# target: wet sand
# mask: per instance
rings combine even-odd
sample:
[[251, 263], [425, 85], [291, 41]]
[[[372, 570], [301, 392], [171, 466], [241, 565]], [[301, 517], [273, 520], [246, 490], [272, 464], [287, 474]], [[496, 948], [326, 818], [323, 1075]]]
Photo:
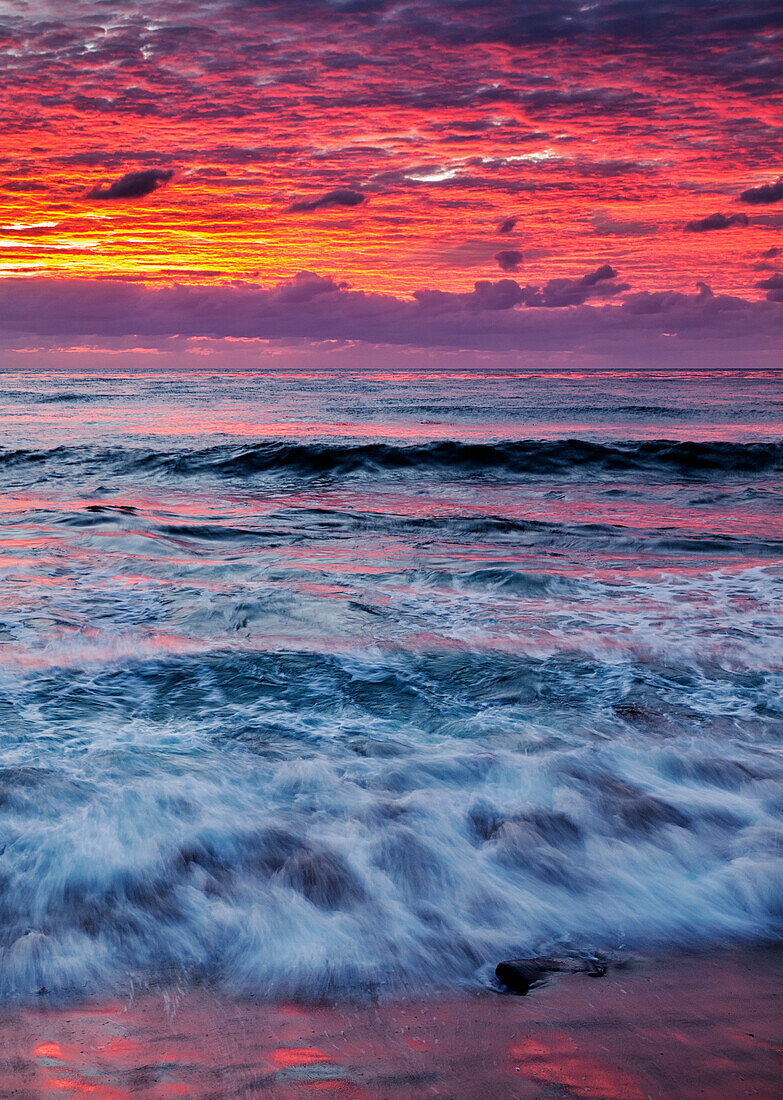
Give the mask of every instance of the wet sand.
[[203, 991], [165, 991], [116, 1002], [53, 1008], [42, 1002], [27, 1008], [5, 1008], [0, 1015], [0, 1097], [90, 1097], [94, 1100], [119, 1100], [126, 1097], [311, 1097], [321, 1093], [353, 1100], [400, 1100], [417, 1097], [476, 1098], [587, 1098], [591, 1100], [755, 1097], [770, 1100], [783, 1098], [783, 950], [769, 949], [644, 962], [595, 980], [583, 974], [562, 975], [524, 998], [483, 994], [358, 1006], [267, 1005], [218, 997]]

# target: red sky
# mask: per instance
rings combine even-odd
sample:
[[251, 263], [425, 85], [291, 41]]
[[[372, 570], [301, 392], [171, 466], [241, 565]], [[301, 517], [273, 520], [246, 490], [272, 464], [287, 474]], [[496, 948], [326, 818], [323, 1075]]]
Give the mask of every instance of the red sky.
[[512, 310], [623, 301], [625, 295], [664, 290], [694, 293], [697, 283], [745, 300], [778, 299], [783, 240], [783, 132], [783, 14], [775, 0], [750, 0], [742, 5], [678, 0], [430, 0], [211, 0], [114, 3], [71, 0], [9, 0], [1, 17], [3, 142], [0, 164], [0, 279], [15, 280], [133, 280], [156, 285], [238, 283], [268, 288], [308, 270], [356, 290], [408, 299], [415, 291], [470, 292], [477, 280], [512, 279], [523, 291]]

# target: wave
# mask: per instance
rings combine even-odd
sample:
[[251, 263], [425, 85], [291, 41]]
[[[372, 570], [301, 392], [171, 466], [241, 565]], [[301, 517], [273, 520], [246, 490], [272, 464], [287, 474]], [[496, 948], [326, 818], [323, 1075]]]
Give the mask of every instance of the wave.
[[[543, 412], [548, 417], [593, 414], [647, 416], [678, 419], [701, 416], [702, 410], [697, 406], [671, 406], [648, 404], [579, 403], [535, 405], [522, 405], [516, 402], [510, 403], [504, 402], [501, 407], [503, 419], [521, 419], [540, 418]], [[456, 416], [467, 419], [478, 411], [485, 412], [496, 407], [489, 403], [476, 406], [435, 401], [415, 403], [394, 403], [393, 412], [406, 414]], [[758, 416], [769, 415], [764, 409], [759, 409]]]
[[[272, 541], [296, 545], [306, 538], [310, 543], [371, 534], [409, 537], [424, 534], [449, 540], [469, 538], [481, 542], [583, 548], [665, 554], [739, 555], [756, 558], [783, 556], [783, 539], [773, 536], [733, 535], [707, 529], [676, 528], [671, 526], [638, 528], [628, 524], [587, 522], [562, 522], [484, 514], [465, 514], [441, 516], [410, 516], [369, 511], [351, 511], [320, 508], [290, 508], [269, 513], [255, 527], [213, 522], [157, 522], [128, 506], [95, 505], [58, 516], [55, 522], [70, 529], [111, 528], [122, 534], [133, 532], [180, 541], [183, 546], [201, 543], [237, 543], [249, 546]], [[545, 582], [508, 571], [487, 570], [476, 574], [473, 583], [519, 593], [554, 589], [551, 578]], [[459, 583], [469, 583], [463, 575]]]
[[575, 439], [549, 440], [529, 439], [486, 443], [443, 441], [414, 444], [267, 441], [250, 444], [223, 444], [201, 449], [98, 448], [61, 446], [49, 449], [0, 450], [0, 471], [29, 466], [79, 466], [82, 471], [106, 468], [120, 474], [163, 472], [182, 476], [208, 474], [224, 477], [244, 478], [259, 474], [325, 478], [385, 472], [439, 474], [460, 477], [575, 476], [634, 473], [701, 479], [717, 473], [726, 476], [783, 473], [783, 441], [756, 442], [647, 440], [606, 443]]
[[[26, 718], [18, 736], [29, 752], [0, 768], [3, 891], [0, 895], [0, 997], [119, 992], [166, 977], [215, 982], [229, 990], [271, 997], [344, 995], [481, 986], [496, 962], [513, 954], [663, 949], [779, 938], [783, 895], [780, 815], [783, 768], [767, 745], [753, 743], [750, 713], [730, 731], [709, 704], [675, 737], [685, 701], [697, 702], [678, 669], [637, 668], [625, 674], [592, 661], [521, 662], [474, 657], [430, 658], [420, 667], [403, 658], [346, 660], [295, 654], [138, 664], [120, 670], [0, 681]], [[756, 693], [774, 698], [780, 678], [763, 687], [738, 677], [733, 710]], [[60, 718], [57, 740], [50, 724], [55, 709]]]

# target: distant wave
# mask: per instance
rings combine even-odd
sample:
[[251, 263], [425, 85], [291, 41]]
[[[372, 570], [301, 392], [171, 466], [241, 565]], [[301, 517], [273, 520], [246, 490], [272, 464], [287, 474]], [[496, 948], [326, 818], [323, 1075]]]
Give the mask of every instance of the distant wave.
[[[516, 545], [572, 547], [665, 554], [743, 555], [755, 558], [783, 556], [783, 538], [758, 533], [735, 535], [716, 530], [683, 526], [639, 527], [619, 523], [545, 520], [470, 513], [453, 515], [415, 516], [360, 510], [350, 511], [319, 508], [289, 508], [268, 513], [255, 525], [241, 526], [224, 522], [161, 522], [126, 505], [101, 504], [51, 516], [50, 522], [73, 530], [96, 528], [130, 531], [190, 543], [232, 543], [249, 546], [260, 543], [299, 544], [305, 539], [314, 545], [322, 540], [379, 535], [410, 537], [420, 534], [435, 538], [475, 540], [482, 543], [504, 543], [510, 540]], [[515, 593], [560, 589], [566, 582], [505, 569], [489, 568], [471, 574], [427, 573], [430, 580], [476, 585]]]
[[783, 473], [783, 441], [742, 443], [726, 441], [705, 442], [657, 440], [602, 443], [576, 439], [558, 440], [529, 440], [486, 443], [446, 441], [411, 444], [268, 441], [249, 444], [224, 444], [196, 450], [188, 448], [172, 450], [58, 447], [47, 450], [30, 449], [0, 450], [0, 470], [29, 466], [79, 465], [83, 469], [104, 467], [118, 473], [164, 472], [183, 476], [203, 474], [242, 478], [264, 473], [316, 478], [387, 472], [415, 472], [461, 476], [558, 476], [637, 473], [699, 479], [719, 472], [722, 476]]

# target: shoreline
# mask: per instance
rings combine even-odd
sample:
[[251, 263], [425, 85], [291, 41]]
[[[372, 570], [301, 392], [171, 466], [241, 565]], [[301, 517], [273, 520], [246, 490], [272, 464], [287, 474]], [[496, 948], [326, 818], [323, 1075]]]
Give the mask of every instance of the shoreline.
[[133, 999], [64, 1006], [7, 1006], [0, 1010], [0, 1098], [91, 1096], [95, 1100], [188, 1096], [200, 1098], [274, 1096], [297, 1098], [322, 1092], [352, 1100], [399, 1100], [416, 1097], [566, 1097], [575, 1100], [626, 1100], [749, 1097], [780, 1100], [783, 1069], [783, 946], [646, 959], [597, 979], [581, 974], [561, 974], [525, 997], [487, 993], [450, 994], [361, 1005], [350, 1003], [312, 1005], [235, 1000], [200, 989], [156, 991]]

